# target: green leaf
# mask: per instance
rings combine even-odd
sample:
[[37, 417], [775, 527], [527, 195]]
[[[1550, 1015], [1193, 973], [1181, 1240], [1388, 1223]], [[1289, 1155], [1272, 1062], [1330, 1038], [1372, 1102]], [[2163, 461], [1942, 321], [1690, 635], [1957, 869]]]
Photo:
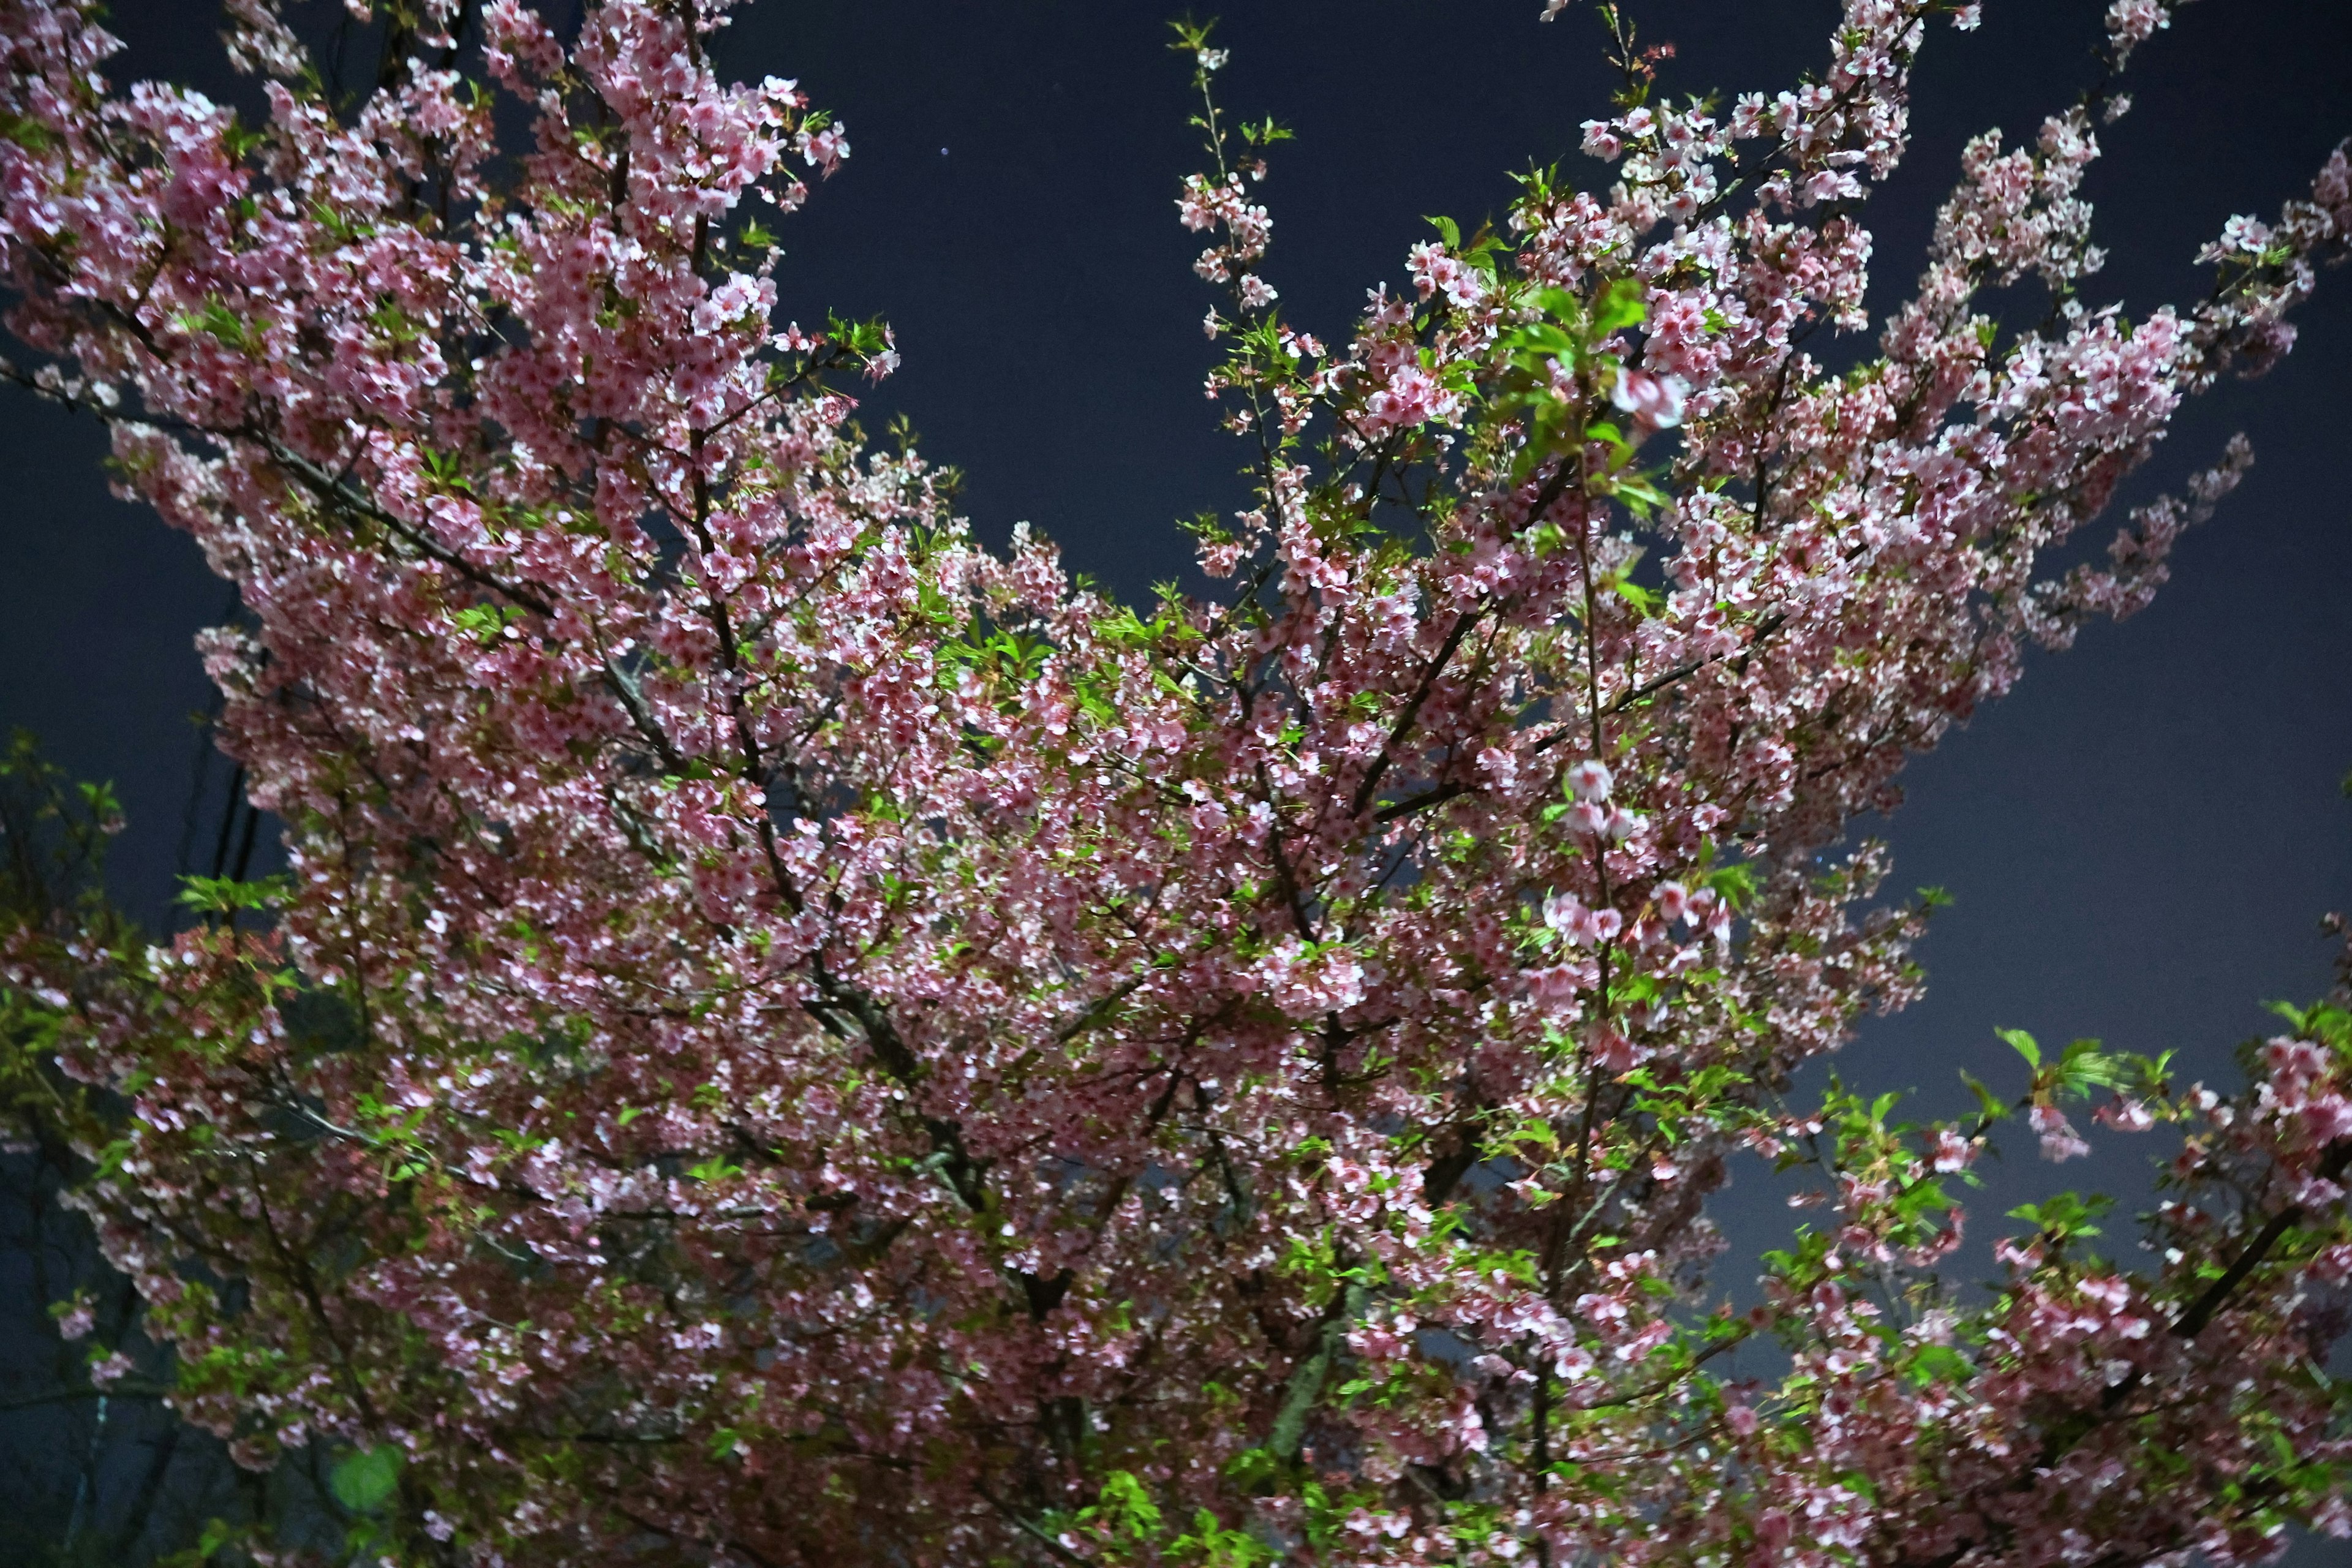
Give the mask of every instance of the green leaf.
[[2042, 1069], [2042, 1061], [2041, 1050], [2034, 1037], [2029, 1033], [2021, 1029], [2002, 1028], [1995, 1030], [1996, 1035], [2007, 1043], [2025, 1059], [2031, 1068], [2038, 1073]]
[[1757, 878], [1752, 868], [1744, 863], [1725, 866], [1710, 871], [1706, 878], [1707, 886], [1736, 910], [1744, 909], [1753, 900], [1757, 889]]
[[175, 324], [191, 334], [200, 333], [211, 336], [225, 346], [243, 352], [250, 348], [247, 324], [215, 297], [209, 297], [202, 311], [179, 311], [173, 319]]
[[222, 137], [223, 148], [232, 160], [241, 161], [268, 141], [268, 133], [265, 130], [243, 125], [233, 112]]
[[1547, 287], [1536, 290], [1533, 296], [1535, 302], [1550, 317], [1564, 321], [1577, 319], [1581, 313], [1580, 302], [1571, 291], [1556, 287]]
[[1621, 279], [1612, 282], [1595, 301], [1591, 326], [1596, 336], [1602, 336], [1624, 328], [1641, 324], [1647, 318], [1643, 288], [1637, 280]]
[[1577, 348], [1576, 341], [1562, 328], [1549, 321], [1539, 321], [1519, 327], [1512, 335], [1512, 344], [1538, 355], [1569, 358], [1573, 356]]
[[523, 613], [520, 608], [509, 605], [478, 605], [459, 610], [453, 617], [453, 624], [458, 631], [486, 645], [498, 640], [509, 626], [521, 618]]
[[2004, 1120], [2009, 1112], [2009, 1107], [1975, 1076], [1964, 1070], [1959, 1075], [1963, 1083], [1977, 1098], [1984, 1120], [1990, 1122]]
[[2061, 1089], [2070, 1094], [2085, 1095], [2094, 1088], [2119, 1089], [2127, 1080], [2126, 1064], [2122, 1057], [2103, 1052], [2099, 1040], [2087, 1038], [2073, 1041], [2065, 1049], [2056, 1066]]
[[1188, 16], [1171, 20], [1168, 25], [1177, 37], [1168, 47], [1174, 52], [1189, 54], [1195, 53], [1207, 47], [1216, 22], [1213, 17], [1205, 23], [1196, 23]]
[[1082, 1517], [1100, 1517], [1130, 1540], [1139, 1542], [1159, 1531], [1163, 1514], [1139, 1479], [1129, 1471], [1111, 1471], [1104, 1479], [1097, 1505], [1082, 1512]]
[[1959, 1383], [1972, 1375], [1975, 1370], [1972, 1364], [1962, 1353], [1949, 1346], [1932, 1343], [1922, 1345], [1912, 1358], [1913, 1377], [1923, 1384], [1937, 1382]]
[[231, 913], [242, 910], [267, 910], [288, 889], [284, 878], [275, 878], [251, 881], [192, 875], [181, 878], [183, 887], [175, 900], [184, 907], [205, 912]]
[[835, 313], [828, 313], [826, 337], [859, 357], [870, 359], [883, 352], [888, 345], [888, 332], [885, 318], [878, 316], [853, 322]]
[[2102, 1194], [2083, 1195], [2070, 1191], [2053, 1194], [2038, 1205], [2027, 1204], [2009, 1211], [2009, 1215], [2061, 1241], [2074, 1236], [2097, 1236], [2102, 1232], [2091, 1222], [2111, 1206], [2113, 1200]]
[[336, 1463], [330, 1474], [330, 1488], [338, 1503], [355, 1513], [373, 1513], [390, 1499], [396, 1489], [404, 1459], [403, 1452], [393, 1445], [382, 1445], [351, 1454]]
[[10, 113], [0, 112], [0, 137], [34, 152], [45, 151], [55, 140], [47, 128], [29, 119]]

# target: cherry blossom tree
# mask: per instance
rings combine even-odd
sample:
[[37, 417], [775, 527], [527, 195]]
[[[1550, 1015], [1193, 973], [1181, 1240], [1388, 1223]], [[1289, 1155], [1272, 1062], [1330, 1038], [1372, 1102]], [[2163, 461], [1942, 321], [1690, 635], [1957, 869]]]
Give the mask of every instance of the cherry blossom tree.
[[[1889, 1100], [1797, 1097], [1795, 1071], [1916, 992], [1923, 905], [1881, 900], [1884, 850], [1849, 837], [1904, 763], [2015, 679], [2022, 649], [2138, 607], [2249, 458], [2234, 445], [2181, 495], [2134, 510], [2101, 563], [2052, 574], [2047, 553], [2097, 518], [2189, 395], [2287, 352], [2286, 312], [2352, 238], [2352, 169], [2340, 151], [2276, 220], [2230, 223], [2203, 301], [2129, 319], [2088, 293], [2100, 259], [2079, 185], [2164, 0], [2116, 0], [2105, 76], [2024, 143], [1970, 142], [1911, 298], [1866, 337], [1867, 201], [1905, 152], [1908, 71], [1952, 0], [1849, 0], [1818, 76], [1780, 94], [1676, 102], [1622, 16], [1602, 13], [1623, 89], [1584, 130], [1592, 179], [1530, 173], [1502, 228], [1437, 227], [1339, 344], [1282, 319], [1259, 185], [1282, 128], [1226, 114], [1207, 29], [1179, 27], [1206, 143], [1176, 216], [1206, 237], [1214, 395], [1254, 456], [1255, 503], [1197, 528], [1214, 596], [1121, 605], [1072, 583], [1041, 538], [981, 549], [923, 456], [863, 445], [855, 396], [897, 362], [879, 323], [779, 323], [772, 231], [851, 150], [793, 81], [726, 84], [705, 54], [728, 0], [348, 2], [386, 36], [381, 84], [333, 102], [271, 0], [232, 0], [229, 52], [268, 96], [264, 123], [167, 85], [114, 89], [89, 0], [0, 1], [0, 249], [28, 388], [109, 423], [117, 485], [194, 537], [251, 616], [202, 647], [253, 802], [286, 824], [283, 878], [194, 884], [206, 921], [163, 946], [64, 909], [18, 921], [5, 958], [17, 1106], [89, 1162], [79, 1198], [174, 1360], [173, 1405], [257, 1469], [326, 1452], [360, 1559], [423, 1563], [2033, 1564], [2262, 1560], [2294, 1523], [2346, 1532], [2352, 1403], [2324, 1369], [2352, 1261], [2352, 994], [2294, 1013], [2225, 1097], [2147, 1059], [2016, 1037], [2024, 1075], [1956, 1119], [1904, 1123]], [[2086, 1200], [2053, 1195], [1998, 1244], [1998, 1290], [1946, 1282], [1971, 1162], [2011, 1116], [2063, 1159], [2087, 1098], [2106, 1122], [2176, 1140], [2141, 1266], [2101, 1255]], [[1706, 1210], [1746, 1151], [1813, 1175], [1826, 1206], [1785, 1250], [1733, 1268]], [[2047, 308], [2021, 324], [1981, 298], [2023, 283]], [[258, 1536], [222, 1550], [298, 1562], [302, 1543]]]

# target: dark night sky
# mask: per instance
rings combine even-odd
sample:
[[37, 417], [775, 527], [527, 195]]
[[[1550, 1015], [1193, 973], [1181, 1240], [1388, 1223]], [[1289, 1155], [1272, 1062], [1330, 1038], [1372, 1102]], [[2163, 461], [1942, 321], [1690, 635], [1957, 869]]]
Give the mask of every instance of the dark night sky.
[[[1931, 994], [1906, 1016], [1868, 1024], [1839, 1069], [1871, 1087], [1919, 1086], [1937, 1109], [1958, 1110], [1955, 1070], [2004, 1071], [1995, 1025], [2183, 1053], [2221, 1082], [2228, 1046], [2263, 1027], [2258, 1001], [2324, 990], [2329, 954], [2315, 917], [2352, 903], [2352, 806], [2336, 790], [2352, 761], [2352, 505], [2344, 479], [2352, 405], [2352, 269], [2325, 275], [2294, 356], [2267, 379], [2227, 387], [2183, 416], [2142, 495], [2207, 462], [2234, 428], [2252, 432], [2259, 465], [2212, 524], [2186, 541], [2155, 608], [2031, 665], [2021, 688], [1909, 771], [1909, 802], [1888, 825], [1900, 887], [1937, 882], [1956, 896], [1924, 947]], [[855, 156], [784, 233], [783, 315], [887, 313], [907, 359], [887, 403], [911, 415], [931, 456], [966, 469], [971, 516], [994, 540], [1023, 518], [1062, 542], [1071, 563], [1131, 596], [1187, 566], [1171, 519], [1233, 501], [1240, 451], [1215, 429], [1199, 390], [1206, 289], [1186, 269], [1198, 243], [1173, 221], [1177, 179], [1196, 165], [1183, 66], [1163, 51], [1165, 0], [767, 0], [745, 12], [720, 47], [734, 75], [793, 75], [847, 121]], [[1597, 25], [1580, 9], [1541, 27], [1538, 0], [1234, 0], [1225, 7], [1226, 102], [1296, 126], [1265, 189], [1276, 223], [1269, 270], [1294, 321], [1339, 335], [1371, 283], [1398, 280], [1423, 214], [1497, 215], [1531, 157], [1591, 180], [1575, 126], [1606, 108]], [[225, 603], [187, 542], [103, 493], [97, 434], [18, 397], [0, 430], [12, 493], [0, 517], [0, 723], [31, 725], [76, 772], [115, 779], [130, 812], [117, 888], [141, 911], [161, 908], [178, 848], [204, 688], [189, 639]], [[2352, 127], [2352, 6], [2336, 0], [2208, 0], [2144, 47], [2132, 71], [2139, 109], [2101, 137], [2109, 153], [2089, 183], [2113, 258], [2092, 296], [2120, 298], [2133, 315], [2203, 289], [2191, 254], [2233, 211], [2272, 215]], [[2105, 0], [1990, 0], [1980, 32], [1933, 31], [1918, 76], [1913, 155], [1874, 209], [1879, 315], [1913, 280], [1934, 207], [1967, 134], [1992, 123], [2023, 134], [2088, 80]], [[1830, 0], [1634, 0], [1645, 36], [1680, 46], [1664, 80], [1675, 90], [1779, 89], [1825, 57]], [[113, 0], [133, 69], [226, 88], [199, 0]], [[2004, 1208], [2053, 1178], [2019, 1147], [1993, 1192]], [[2129, 1182], [2139, 1151], [2102, 1149], [2084, 1181]]]

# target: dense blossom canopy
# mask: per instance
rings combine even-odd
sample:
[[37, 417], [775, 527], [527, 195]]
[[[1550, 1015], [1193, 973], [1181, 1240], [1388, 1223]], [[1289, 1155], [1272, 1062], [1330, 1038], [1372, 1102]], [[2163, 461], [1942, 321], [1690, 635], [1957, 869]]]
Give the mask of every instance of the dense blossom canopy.
[[[160, 948], [53, 921], [12, 939], [11, 1016], [77, 1080], [89, 1209], [176, 1356], [176, 1407], [258, 1468], [312, 1446], [343, 1456], [365, 1552], [402, 1563], [849, 1564], [2110, 1564], [2265, 1557], [2293, 1522], [2347, 1530], [2352, 1399], [2321, 1370], [2351, 1258], [2352, 1037], [2339, 1005], [2296, 1014], [2228, 1099], [2140, 1059], [2020, 1043], [2031, 1080], [1964, 1119], [1913, 1127], [1846, 1093], [1793, 1105], [1790, 1074], [1915, 991], [1919, 907], [1877, 901], [1883, 853], [1845, 837], [1915, 752], [2011, 683], [2023, 648], [2141, 605], [2247, 453], [2133, 515], [2101, 563], [2050, 576], [2043, 555], [2098, 515], [2189, 395], [2286, 352], [2285, 312], [2352, 237], [2352, 170], [2340, 152], [2274, 222], [2231, 221], [2203, 302], [2128, 318], [2084, 296], [2100, 260], [2078, 187], [2164, 0], [2116, 0], [2107, 77], [2026, 142], [1972, 141], [1912, 297], [1865, 340], [1866, 202], [1906, 150], [1907, 73], [1951, 0], [1849, 0], [1819, 76], [1779, 94], [1675, 103], [1613, 13], [1623, 93], [1584, 130], [1594, 181], [1530, 174], [1502, 229], [1438, 229], [1339, 345], [1281, 321], [1259, 184], [1280, 128], [1224, 119], [1207, 33], [1183, 30], [1211, 160], [1177, 203], [1220, 295], [1212, 392], [1255, 455], [1255, 505], [1198, 529], [1221, 598], [1125, 607], [1072, 584], [1041, 539], [979, 548], [923, 457], [863, 446], [852, 395], [897, 362], [878, 325], [778, 323], [772, 225], [851, 151], [793, 81], [728, 86], [704, 54], [727, 0], [425, 0], [390, 8], [381, 82], [332, 100], [270, 0], [234, 0], [230, 52], [268, 94], [257, 125], [189, 90], [101, 79], [113, 45], [87, 0], [0, 0], [0, 258], [32, 388], [110, 422], [117, 483], [194, 537], [248, 613], [203, 646], [254, 801], [287, 825], [283, 879], [198, 887], [215, 918]], [[1942, 1284], [1969, 1163], [2012, 1112], [2063, 1159], [2085, 1095], [2114, 1125], [2179, 1133], [2145, 1268], [2101, 1257], [2078, 1204], [2053, 1199], [2000, 1243], [1998, 1292]], [[1815, 1171], [1826, 1208], [1764, 1270], [1753, 1311], [1721, 1306], [1705, 1204], [1742, 1149]], [[1999, 320], [1979, 296], [2024, 282], [2037, 321]]]

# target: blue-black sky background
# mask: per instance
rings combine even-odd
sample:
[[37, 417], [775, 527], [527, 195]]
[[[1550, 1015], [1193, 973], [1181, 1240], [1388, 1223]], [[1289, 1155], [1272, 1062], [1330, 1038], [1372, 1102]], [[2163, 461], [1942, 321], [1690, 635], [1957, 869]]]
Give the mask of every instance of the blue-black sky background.
[[[1926, 1110], [1960, 1110], [1959, 1068], [2015, 1087], [1995, 1026], [2183, 1054], [2194, 1070], [2228, 1081], [2228, 1048], [2263, 1027], [2263, 999], [2315, 997], [2330, 976], [2318, 916], [2352, 901], [2352, 268], [2325, 274], [2293, 357], [2268, 378], [2228, 386], [2186, 412], [2136, 492], [2144, 498], [2211, 459], [2233, 429], [2252, 434], [2259, 463], [2214, 522], [2180, 544], [2173, 581], [2147, 613], [2031, 661], [2021, 687], [1907, 771], [1908, 803], [1887, 822], [1899, 888], [1938, 883], [1954, 896], [1923, 948], [1930, 994], [1904, 1016], [1867, 1022], [1836, 1068], [1870, 1088], [1920, 1088]], [[1187, 269], [1199, 241], [1175, 224], [1173, 195], [1198, 161], [1184, 65], [1163, 50], [1168, 0], [760, 0], [719, 45], [733, 75], [791, 75], [847, 122], [853, 158], [782, 230], [782, 315], [887, 314], [906, 360], [874, 409], [910, 415], [930, 456], [966, 470], [968, 512], [992, 541], [1024, 519], [1062, 543], [1069, 563], [1130, 597], [1189, 569], [1172, 519], [1235, 502], [1242, 451], [1218, 431], [1200, 391], [1208, 291]], [[1589, 5], [1540, 26], [1538, 0], [1228, 0], [1221, 37], [1234, 52], [1220, 87], [1230, 108], [1293, 125], [1264, 190], [1276, 224], [1267, 270], [1291, 319], [1334, 338], [1438, 212], [1473, 223], [1507, 206], [1511, 170], [1557, 160], [1573, 179], [1603, 177], [1575, 148], [1610, 89]], [[190, 642], [226, 605], [189, 542], [104, 492], [100, 433], [20, 396], [0, 405], [0, 725], [28, 725], [75, 773], [114, 780], [131, 821], [118, 848], [116, 891], [135, 911], [161, 920], [180, 860], [205, 686]], [[2137, 110], [2099, 136], [2108, 153], [2088, 181], [2111, 261], [2088, 292], [2138, 315], [2206, 288], [2191, 255], [2234, 212], [2273, 215], [2352, 128], [2352, 6], [2342, 0], [2205, 0], [2139, 51], [2131, 74]], [[2105, 0], [1989, 0], [1979, 32], [1933, 29], [1917, 75], [1912, 154], [1873, 207], [1876, 317], [1906, 291], [1964, 138], [1990, 124], [2024, 136], [2092, 79]], [[1779, 89], [1825, 59], [1832, 0], [1633, 0], [1644, 37], [1678, 46], [1661, 79], [1669, 91]], [[234, 97], [250, 90], [223, 70], [205, 0], [113, 0], [113, 27], [133, 45], [116, 76], [164, 75]], [[2137, 1187], [2147, 1145], [2105, 1139], [2066, 1179]], [[2058, 1182], [2016, 1137], [1987, 1210]], [[209, 860], [216, 799], [198, 809], [195, 868]]]

